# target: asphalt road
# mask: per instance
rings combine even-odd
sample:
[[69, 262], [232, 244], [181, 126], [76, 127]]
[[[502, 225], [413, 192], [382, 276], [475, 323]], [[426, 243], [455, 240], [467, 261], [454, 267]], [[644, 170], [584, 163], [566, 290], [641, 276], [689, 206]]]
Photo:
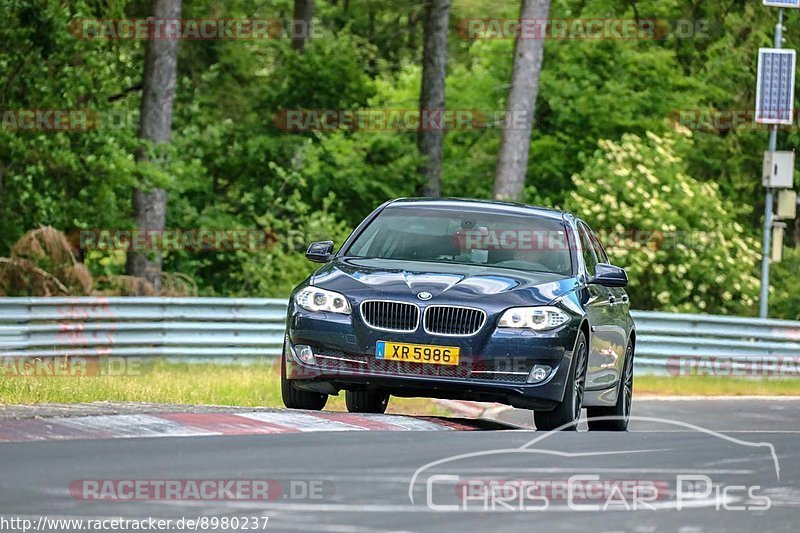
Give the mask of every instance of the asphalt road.
[[[37, 523], [39, 517], [88, 519], [233, 517], [255, 519], [268, 516], [266, 531], [583, 531], [796, 531], [800, 520], [800, 400], [640, 401], [634, 403], [635, 420], [629, 433], [541, 433], [523, 430], [489, 431], [301, 433], [252, 436], [97, 440], [0, 444], [0, 519], [25, 518]], [[189, 480], [278, 480], [270, 501], [178, 501], [171, 499], [136, 501], [95, 501], [69, 490], [79, 480]], [[506, 421], [525, 424], [526, 413], [508, 412], [501, 415]], [[598, 480], [572, 477], [598, 475]], [[677, 484], [680, 475], [693, 479]]]

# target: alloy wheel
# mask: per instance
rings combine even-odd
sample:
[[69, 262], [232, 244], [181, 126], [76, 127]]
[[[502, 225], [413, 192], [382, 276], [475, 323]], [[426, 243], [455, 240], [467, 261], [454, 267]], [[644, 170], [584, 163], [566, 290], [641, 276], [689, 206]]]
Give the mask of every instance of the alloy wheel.
[[576, 363], [575, 376], [573, 386], [573, 420], [577, 421], [580, 417], [584, 392], [586, 376], [586, 355], [587, 347], [585, 343], [581, 343], [576, 352], [575, 365]]

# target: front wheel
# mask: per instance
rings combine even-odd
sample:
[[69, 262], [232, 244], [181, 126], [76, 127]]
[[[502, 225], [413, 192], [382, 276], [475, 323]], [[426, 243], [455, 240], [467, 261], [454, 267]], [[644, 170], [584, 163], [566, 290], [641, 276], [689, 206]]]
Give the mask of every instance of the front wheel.
[[[614, 406], [587, 408], [588, 427], [590, 431], [626, 431], [629, 423], [632, 399], [634, 365], [633, 344], [629, 341], [627, 346], [623, 373], [620, 382], [617, 400]], [[592, 419], [602, 417], [603, 419]]]
[[576, 431], [580, 417], [585, 386], [588, 354], [588, 346], [585, 334], [581, 331], [578, 337], [563, 401], [556, 406], [552, 411], [534, 411], [534, 420], [537, 430], [550, 431], [557, 429], [568, 431]]
[[371, 413], [380, 414], [385, 413], [388, 406], [389, 398], [389, 394], [380, 391], [366, 390], [352, 391], [348, 390], [345, 394], [346, 398], [346, 405], [349, 412], [354, 413]]
[[328, 399], [328, 395], [314, 392], [297, 389], [291, 381], [286, 378], [286, 355], [283, 355], [281, 361], [281, 390], [283, 403], [287, 408], [294, 409], [301, 409], [318, 411], [324, 408]]

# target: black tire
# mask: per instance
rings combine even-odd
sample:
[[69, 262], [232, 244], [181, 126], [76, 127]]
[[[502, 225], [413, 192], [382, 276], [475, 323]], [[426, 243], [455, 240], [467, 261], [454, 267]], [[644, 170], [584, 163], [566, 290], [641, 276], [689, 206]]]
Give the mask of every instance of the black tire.
[[297, 389], [291, 381], [286, 378], [286, 360], [284, 355], [281, 360], [281, 390], [283, 403], [287, 408], [294, 409], [301, 409], [318, 411], [324, 408], [328, 399], [328, 395], [314, 392]]
[[345, 394], [346, 398], [346, 405], [349, 412], [354, 413], [375, 413], [380, 414], [385, 413], [388, 406], [389, 398], [389, 394], [380, 391], [366, 390], [352, 391], [348, 390]]
[[[633, 386], [633, 379], [634, 358], [633, 345], [629, 340], [626, 350], [625, 360], [622, 377], [620, 381], [616, 405], [608, 407], [597, 407], [587, 408], [588, 427], [590, 431], [627, 431], [631, 409]], [[611, 419], [599, 420], [591, 420], [597, 417], [615, 417]]]
[[552, 411], [534, 411], [534, 420], [536, 429], [542, 431], [551, 431], [559, 428], [565, 431], [576, 431], [581, 412], [586, 379], [588, 355], [588, 346], [585, 334], [581, 331], [578, 337], [563, 401], [556, 406]]

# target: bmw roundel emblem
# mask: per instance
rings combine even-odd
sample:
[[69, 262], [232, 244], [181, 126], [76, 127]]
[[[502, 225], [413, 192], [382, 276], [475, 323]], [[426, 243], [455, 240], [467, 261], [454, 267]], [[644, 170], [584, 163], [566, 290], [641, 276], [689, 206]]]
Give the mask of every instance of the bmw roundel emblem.
[[431, 299], [432, 298], [432, 294], [428, 292], [421, 292], [417, 294], [417, 297], [421, 300], [426, 301]]

